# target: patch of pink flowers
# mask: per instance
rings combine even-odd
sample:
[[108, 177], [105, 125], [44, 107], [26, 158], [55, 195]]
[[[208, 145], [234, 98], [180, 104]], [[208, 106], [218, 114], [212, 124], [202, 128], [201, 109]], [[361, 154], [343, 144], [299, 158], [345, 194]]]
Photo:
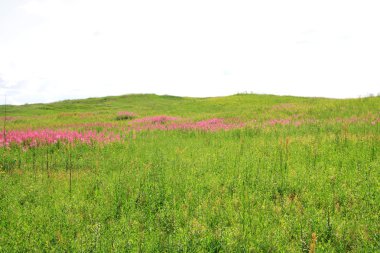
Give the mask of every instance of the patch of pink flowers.
[[116, 119], [120, 120], [124, 120], [136, 118], [137, 116], [138, 115], [132, 112], [126, 111], [121, 111], [123, 112], [118, 112]]
[[62, 125], [63, 124], [52, 125], [53, 128], [78, 129], [84, 130], [84, 129], [88, 130], [95, 129], [100, 127], [101, 128], [109, 129], [116, 128], [119, 126], [117, 123], [111, 122], [92, 122], [88, 123], [77, 123]]
[[289, 125], [291, 121], [290, 119], [272, 119], [268, 121], [268, 124], [272, 126], [277, 125]]
[[164, 123], [177, 120], [179, 118], [163, 115], [159, 115], [161, 116], [146, 117], [134, 120], [133, 122], [136, 123], [145, 123], [160, 124], [164, 124]]
[[121, 116], [136, 117], [137, 115], [135, 113], [127, 111], [122, 111], [124, 112], [118, 112], [118, 114], [116, 115]]
[[197, 130], [212, 131], [223, 130], [227, 130], [244, 127], [244, 123], [226, 123], [224, 119], [216, 118], [212, 118], [214, 119], [211, 119], [200, 121], [194, 123], [186, 124], [179, 125], [178, 128], [182, 129]]
[[14, 144], [23, 146], [27, 147], [31, 147], [49, 144], [53, 144], [58, 142], [69, 143], [79, 143], [90, 144], [93, 142], [97, 142], [106, 143], [115, 141], [120, 140], [120, 136], [116, 134], [110, 133], [106, 134], [102, 133], [98, 133], [94, 131], [81, 132], [65, 130], [57, 130], [46, 129], [42, 130], [37, 130], [15, 131], [7, 131], [4, 140], [4, 134], [1, 135], [0, 140], [0, 146], [8, 146]]
[[337, 118], [336, 121], [339, 122], [343, 123], [350, 124], [356, 123], [363, 120], [363, 119], [360, 118], [356, 116], [353, 116], [349, 118]]
[[[292, 125], [298, 127], [302, 125], [302, 124], [306, 122], [303, 120], [294, 120], [287, 118], [289, 119], [271, 119], [266, 122], [266, 125], [274, 126], [279, 125], [283, 126], [288, 125]], [[293, 118], [298, 118], [298, 116]]]
[[[187, 130], [214, 131], [235, 129], [244, 127], [246, 123], [242, 123], [237, 119], [231, 119], [227, 120], [220, 118], [214, 118], [193, 122], [188, 119], [184, 119], [163, 115], [159, 116], [147, 117], [130, 121], [126, 124], [106, 123], [91, 123], [66, 125], [64, 129], [56, 130], [50, 129], [28, 130], [8, 130], [4, 136], [3, 132], [0, 136], [0, 146], [8, 146], [17, 145], [26, 148], [53, 144], [57, 143], [70, 144], [78, 144], [107, 143], [121, 141], [121, 136], [126, 132], [132, 131], [155, 130]], [[102, 127], [99, 131], [98, 127]]]
[[224, 119], [216, 118], [195, 122], [184, 121], [180, 121], [176, 118], [170, 117], [169, 120], [165, 117], [164, 120], [159, 120], [159, 117], [155, 117], [154, 116], [155, 120], [135, 120], [138, 122], [142, 122], [145, 124], [133, 125], [132, 124], [131, 129], [139, 131], [144, 130], [178, 130], [176, 129], [185, 130], [198, 130], [209, 131], [226, 130], [244, 127], [246, 125], [243, 123], [226, 123]]
[[353, 116], [349, 118], [340, 118], [340, 117], [333, 119], [330, 120], [331, 123], [335, 123], [337, 122], [350, 125], [352, 124], [365, 123], [370, 123], [371, 125], [375, 125], [378, 123], [380, 123], [380, 118], [377, 118], [370, 114], [366, 115], [358, 116]]

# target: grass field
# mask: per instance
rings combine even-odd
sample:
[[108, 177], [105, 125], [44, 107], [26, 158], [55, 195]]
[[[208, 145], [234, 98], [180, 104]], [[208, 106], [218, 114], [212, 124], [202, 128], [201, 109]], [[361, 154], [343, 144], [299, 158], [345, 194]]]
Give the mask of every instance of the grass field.
[[380, 252], [380, 97], [340, 100], [320, 98], [306, 98], [240, 94], [226, 97], [206, 98], [190, 98], [150, 95], [133, 95], [7, 107], [6, 130], [1, 136], [0, 193], [0, 252], [281, 252]]

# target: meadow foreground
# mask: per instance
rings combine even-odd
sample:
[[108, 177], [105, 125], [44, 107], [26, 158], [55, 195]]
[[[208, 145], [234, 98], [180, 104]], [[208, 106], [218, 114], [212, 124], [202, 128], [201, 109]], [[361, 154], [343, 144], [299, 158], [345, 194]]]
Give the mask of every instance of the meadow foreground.
[[310, 252], [315, 248], [316, 252], [376, 252], [380, 250], [380, 97], [345, 100], [269, 96], [265, 95], [237, 95], [226, 97], [200, 99], [150, 95], [124, 96], [7, 107], [6, 130], [1, 137], [0, 192], [0, 252], [50, 251], [69, 252]]

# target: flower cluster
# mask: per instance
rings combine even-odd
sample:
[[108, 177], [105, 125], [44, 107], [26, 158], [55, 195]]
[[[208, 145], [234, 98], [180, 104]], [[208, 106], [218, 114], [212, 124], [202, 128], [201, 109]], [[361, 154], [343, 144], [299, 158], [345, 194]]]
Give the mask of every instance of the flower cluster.
[[212, 118], [214, 119], [211, 119], [200, 121], [193, 123], [179, 125], [176, 127], [182, 129], [195, 130], [213, 131], [222, 130], [227, 130], [244, 127], [244, 123], [226, 123], [224, 119], [216, 118]]
[[277, 125], [289, 125], [291, 121], [290, 119], [272, 119], [268, 121], [268, 124], [272, 126]]
[[[213, 118], [195, 122], [188, 119], [183, 119], [164, 115], [135, 119], [130, 121], [126, 124], [121, 124], [114, 122], [106, 122], [90, 123], [74, 124], [63, 126], [56, 126], [60, 130], [54, 129], [24, 130], [10, 130], [0, 135], [0, 146], [10, 146], [14, 145], [21, 146], [26, 148], [53, 144], [55, 143], [72, 144], [85, 143], [83, 144], [100, 143], [105, 143], [121, 141], [121, 136], [131, 131], [156, 130], [190, 130], [210, 131], [229, 130], [244, 127], [245, 123], [241, 123], [236, 119], [227, 121], [221, 118]], [[128, 115], [135, 115], [133, 114], [125, 114]]]
[[134, 120], [134, 123], [143, 123], [160, 124], [164, 124], [164, 123], [177, 120], [179, 118], [164, 115], [160, 115], [160, 116], [147, 117]]
[[307, 121], [302, 119], [299, 119], [299, 115], [293, 115], [292, 117], [283, 119], [271, 119], [266, 122], [266, 125], [272, 126], [281, 125], [279, 126], [292, 125], [298, 127], [307, 122], [312, 123], [312, 120]]
[[209, 131], [226, 130], [243, 127], [245, 125], [242, 123], [227, 123], [222, 119], [216, 118], [195, 122], [184, 121], [180, 121], [176, 118], [164, 116], [157, 116], [159, 117], [154, 117], [135, 120], [135, 122], [143, 123], [144, 124], [132, 125], [130, 130], [138, 130], [136, 131], [145, 130], [174, 130], [178, 129], [185, 130], [198, 130]]
[[14, 144], [23, 146], [30, 147], [38, 146], [48, 144], [53, 144], [58, 142], [67, 143], [82, 143], [89, 144], [93, 142], [99, 142], [106, 143], [115, 141], [120, 140], [120, 136], [112, 133], [104, 134], [106, 133], [98, 133], [94, 131], [81, 132], [65, 130], [58, 130], [45, 129], [41, 130], [37, 130], [15, 131], [9, 131], [4, 134], [0, 135], [0, 146], [8, 146]]
[[127, 111], [122, 111], [124, 112], [118, 112], [116, 119], [119, 120], [127, 120], [136, 118], [138, 116], [135, 113]]

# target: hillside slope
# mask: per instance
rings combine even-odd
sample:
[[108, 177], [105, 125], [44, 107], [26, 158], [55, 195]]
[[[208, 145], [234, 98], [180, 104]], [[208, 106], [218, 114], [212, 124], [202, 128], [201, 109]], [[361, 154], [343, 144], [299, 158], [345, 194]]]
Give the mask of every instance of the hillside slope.
[[[16, 128], [23, 125], [46, 126], [52, 123], [67, 122], [85, 122], [110, 121], [114, 120], [116, 114], [121, 111], [128, 111], [136, 113], [141, 116], [166, 115], [191, 118], [197, 120], [214, 117], [223, 118], [238, 118], [243, 121], [256, 120], [267, 120], [275, 118], [285, 118], [297, 115], [305, 118], [328, 119], [360, 117], [378, 118], [380, 113], [380, 97], [372, 97], [356, 99], [332, 99], [266, 95], [240, 94], [223, 97], [198, 98], [167, 96], [160, 96], [152, 94], [134, 94], [130, 95], [96, 98], [92, 98], [77, 100], [68, 100], [46, 104], [33, 104], [17, 106], [7, 105], [7, 116], [16, 119], [8, 123]], [[4, 112], [4, 106], [0, 106], [0, 110]]]
[[7, 107], [6, 129], [0, 137], [0, 252], [186, 252], [379, 252], [380, 210], [380, 97], [344, 100], [264, 95], [239, 95], [209, 98], [190, 98], [150, 95], [128, 95], [123, 96], [64, 101], [48, 104], [39, 104]]

